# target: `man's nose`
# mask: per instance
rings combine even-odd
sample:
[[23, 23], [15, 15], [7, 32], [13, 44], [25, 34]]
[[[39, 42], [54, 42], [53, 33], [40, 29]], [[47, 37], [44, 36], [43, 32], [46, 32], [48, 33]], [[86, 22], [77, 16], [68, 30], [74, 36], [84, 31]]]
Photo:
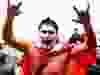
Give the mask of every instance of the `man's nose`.
[[46, 32], [45, 37], [48, 37], [48, 33], [47, 34]]

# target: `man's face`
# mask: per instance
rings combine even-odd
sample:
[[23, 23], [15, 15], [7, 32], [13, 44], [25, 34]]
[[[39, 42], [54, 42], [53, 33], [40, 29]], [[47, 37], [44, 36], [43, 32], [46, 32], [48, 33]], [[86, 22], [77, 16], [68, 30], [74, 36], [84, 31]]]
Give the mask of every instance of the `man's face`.
[[56, 31], [56, 30], [53, 26], [49, 25], [44, 25], [46, 24], [42, 25], [42, 27], [40, 29], [40, 38], [45, 41], [51, 40], [55, 40], [57, 36]]

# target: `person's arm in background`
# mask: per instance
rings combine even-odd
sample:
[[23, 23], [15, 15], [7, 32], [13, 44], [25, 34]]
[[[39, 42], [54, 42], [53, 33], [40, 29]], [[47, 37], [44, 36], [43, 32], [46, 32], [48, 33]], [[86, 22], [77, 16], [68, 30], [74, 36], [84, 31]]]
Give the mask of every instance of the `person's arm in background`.
[[29, 49], [32, 48], [32, 40], [26, 40], [18, 38], [16, 40], [16, 47], [19, 48], [25, 48]]
[[[95, 45], [96, 40], [95, 42], [95, 36], [96, 38], [94, 31], [93, 33], [93, 29], [90, 23], [90, 16], [91, 18], [89, 11], [89, 6], [88, 9], [85, 11], [78, 11], [77, 8], [74, 7], [74, 8], [76, 11], [79, 17], [79, 19], [77, 20], [73, 20], [71, 21], [75, 21], [75, 22], [83, 24], [84, 30], [85, 30], [85, 34], [83, 34], [87, 37], [85, 38], [88, 38], [86, 42], [84, 44], [84, 46], [86, 46], [90, 49], [86, 49], [88, 50], [91, 52], [91, 48], [95, 48], [96, 43]], [[76, 62], [76, 64], [74, 63], [75, 64], [70, 64], [67, 66], [68, 72], [66, 72], [66, 75], [87, 75], [88, 68], [88, 64], [84, 65], [80, 64], [78, 66]], [[79, 50], [78, 52], [81, 51], [79, 52], [83, 52], [85, 49], [81, 50], [83, 51]], [[73, 54], [77, 54], [77, 52], [77, 51], [73, 53]], [[91, 44], [92, 41], [94, 44]], [[70, 61], [70, 62], [74, 62], [72, 61], [74, 60]], [[83, 35], [82, 33], [81, 35]], [[85, 39], [83, 40], [85, 41]], [[88, 34], [88, 35], [87, 36], [87, 34]], [[82, 40], [81, 39], [81, 41], [82, 41]], [[82, 44], [82, 43], [81, 42], [81, 44]], [[83, 46], [83, 48], [84, 48], [84, 47]], [[77, 59], [76, 58], [76, 60], [77, 60]], [[86, 59], [86, 61], [87, 61], [87, 60]]]
[[[90, 3], [88, 3], [88, 9], [87, 7], [86, 11], [79, 11], [75, 6], [73, 7], [76, 12], [78, 15], [79, 19], [78, 20], [74, 20], [74, 18], [72, 21], [82, 24], [83, 24], [84, 29], [86, 34], [88, 38], [87, 44], [89, 48], [92, 47], [90, 48], [95, 48], [96, 46], [96, 37], [95, 39], [96, 36], [94, 32], [94, 30], [90, 22], [92, 21], [90, 21], [92, 17], [92, 15], [91, 17], [89, 10], [90, 12]], [[91, 40], [93, 43], [94, 44], [91, 44]], [[81, 33], [81, 35], [82, 35], [82, 34]]]
[[[16, 47], [18, 47], [25, 48], [23, 47], [32, 48], [32, 40], [28, 39], [20, 38], [16, 37], [15, 33], [16, 35], [16, 27], [15, 29], [16, 25], [16, 16], [6, 16], [4, 25], [3, 30], [3, 40], [7, 41], [5, 42], [13, 45]], [[11, 10], [10, 8], [10, 10], [8, 9], [10, 12]]]
[[7, 16], [0, 16], [0, 43], [2, 43], [3, 37], [2, 39], [3, 31], [2, 33], [3, 30], [6, 17]]
[[17, 16], [18, 16], [22, 13], [17, 13], [18, 10], [19, 12], [20, 7], [22, 4], [22, 2], [21, 1], [17, 3], [16, 4], [16, 0], [9, 0], [8, 3], [8, 13], [7, 11], [8, 16], [6, 17], [5, 24], [3, 31], [4, 36], [3, 34], [3, 40], [7, 41], [5, 42], [13, 45], [13, 47], [17, 48], [15, 47], [24, 48], [31, 48], [32, 46], [32, 41], [29, 39], [24, 39], [24, 36], [23, 38], [17, 37], [16, 36], [16, 20]]
[[[90, 11], [90, 3], [88, 3], [88, 8], [86, 9], [86, 11], [83, 11], [84, 10], [80, 11], [75, 6], [73, 7], [77, 14], [78, 14], [78, 17], [80, 19], [76, 20], [76, 19], [73, 19], [72, 21], [76, 22], [77, 23], [83, 24], [84, 30], [85, 32], [80, 35], [80, 38], [81, 40], [80, 41], [81, 41], [81, 45], [83, 42], [82, 42], [82, 39], [83, 41], [86, 41], [85, 45], [87, 45], [88, 48], [96, 48], [96, 35], [94, 31], [93, 26], [91, 25], [90, 21], [92, 17], [91, 16], [89, 11]], [[86, 37], [86, 39], [83, 39], [83, 38]], [[83, 36], [85, 36], [83, 37]], [[87, 41], [86, 40], [87, 40]]]
[[[16, 48], [17, 47], [22, 48], [27, 47], [28, 48], [32, 48], [32, 40], [28, 39], [20, 38], [16, 38], [14, 34], [13, 28], [15, 24], [16, 23], [12, 23], [16, 21], [15, 18], [15, 16], [9, 16], [7, 17], [6, 15], [5, 20], [4, 26], [3, 24], [2, 26], [2, 38], [7, 44], [12, 45], [14, 45], [12, 46]], [[16, 32], [15, 31], [15, 33], [16, 33]]]
[[[7, 44], [12, 45], [11, 47], [13, 47], [13, 48], [24, 48], [24, 51], [23, 52], [25, 52], [28, 49], [32, 48], [32, 41], [30, 39], [19, 38], [15, 36], [14, 33], [16, 33], [16, 30], [13, 30], [16, 29], [16, 28], [13, 27], [16, 27], [16, 16], [7, 16], [5, 20], [5, 24], [4, 24], [5, 25], [3, 30], [4, 33], [3, 33], [4, 35], [3, 35], [3, 40], [5, 40], [5, 41]], [[23, 60], [24, 59], [24, 57], [21, 58], [19, 58], [19, 56], [17, 57], [16, 64], [21, 61], [20, 60]], [[9, 11], [11, 11], [11, 9], [10, 10], [8, 9]], [[24, 53], [23, 53], [24, 54]]]

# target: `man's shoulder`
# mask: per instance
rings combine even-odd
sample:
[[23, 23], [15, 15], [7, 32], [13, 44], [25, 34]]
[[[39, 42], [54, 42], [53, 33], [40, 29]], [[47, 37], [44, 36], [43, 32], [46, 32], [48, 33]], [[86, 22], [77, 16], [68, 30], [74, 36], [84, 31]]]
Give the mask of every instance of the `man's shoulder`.
[[41, 46], [41, 45], [40, 41], [34, 41], [33, 39], [32, 44], [32, 48], [40, 48]]

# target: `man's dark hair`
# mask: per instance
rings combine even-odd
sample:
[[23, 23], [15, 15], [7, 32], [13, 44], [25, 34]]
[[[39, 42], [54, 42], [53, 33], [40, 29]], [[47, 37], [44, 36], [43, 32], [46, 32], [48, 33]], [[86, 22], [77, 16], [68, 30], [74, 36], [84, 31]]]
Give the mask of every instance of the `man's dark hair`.
[[56, 30], [57, 33], [58, 31], [58, 26], [54, 20], [51, 20], [48, 16], [47, 18], [41, 21], [39, 25], [38, 30], [40, 30], [40, 28], [41, 28], [43, 24], [48, 25], [49, 25], [53, 26]]

